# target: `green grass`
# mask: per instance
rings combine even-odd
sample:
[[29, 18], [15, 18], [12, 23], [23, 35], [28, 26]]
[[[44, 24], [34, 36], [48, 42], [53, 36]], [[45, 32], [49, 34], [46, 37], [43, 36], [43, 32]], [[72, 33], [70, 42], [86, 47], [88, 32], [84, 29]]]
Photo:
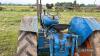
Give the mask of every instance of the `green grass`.
[[[21, 18], [25, 16], [32, 16], [36, 15], [36, 12], [25, 12], [11, 11], [0, 11], [0, 56], [14, 56], [16, 54], [17, 44], [18, 32]], [[87, 12], [89, 13], [81, 12], [61, 12], [60, 15], [61, 19], [60, 17], [60, 23], [68, 23], [71, 19], [72, 17], [77, 15], [78, 16], [92, 16], [98, 18], [96, 19], [100, 21], [100, 13], [93, 12], [91, 13]]]
[[14, 56], [16, 52], [17, 44], [18, 31], [19, 29], [20, 19], [25, 16], [32, 16], [36, 14], [35, 12], [16, 12], [12, 11], [14, 12], [8, 11], [0, 11], [0, 56]]

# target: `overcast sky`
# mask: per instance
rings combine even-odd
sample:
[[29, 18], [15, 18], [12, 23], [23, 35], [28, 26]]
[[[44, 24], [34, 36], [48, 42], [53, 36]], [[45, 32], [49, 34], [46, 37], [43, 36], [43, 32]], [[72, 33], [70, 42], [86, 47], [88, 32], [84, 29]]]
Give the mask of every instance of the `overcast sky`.
[[[36, 2], [36, 0], [0, 0], [1, 3], [10, 3], [23, 4], [35, 4]], [[73, 2], [75, 0], [42, 0], [42, 4], [50, 3], [63, 2]], [[94, 2], [95, 0], [77, 0], [77, 3], [83, 4], [81, 3], [88, 4], [94, 4]], [[100, 5], [100, 0], [96, 0], [96, 3], [98, 5]]]

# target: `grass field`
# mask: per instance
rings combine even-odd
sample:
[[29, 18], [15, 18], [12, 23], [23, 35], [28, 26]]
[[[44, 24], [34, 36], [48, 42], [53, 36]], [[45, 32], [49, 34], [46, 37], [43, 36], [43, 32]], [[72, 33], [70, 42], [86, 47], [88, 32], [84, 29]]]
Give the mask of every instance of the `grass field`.
[[[32, 16], [36, 15], [36, 12], [25, 12], [11, 11], [0, 11], [0, 56], [14, 56], [16, 52], [17, 44], [17, 40], [19, 27], [20, 23], [20, 19], [25, 16]], [[78, 16], [91, 16], [96, 17], [99, 22], [100, 20], [100, 13], [94, 12], [91, 13], [87, 12], [89, 13], [81, 12], [61, 12], [60, 14], [61, 20], [60, 18], [60, 23], [68, 23], [71, 19], [72, 17], [77, 15]]]
[[0, 11], [0, 56], [14, 56], [16, 52], [17, 42], [18, 32], [20, 21], [21, 18], [25, 16], [31, 16], [37, 14], [34, 12], [18, 12], [4, 11]]

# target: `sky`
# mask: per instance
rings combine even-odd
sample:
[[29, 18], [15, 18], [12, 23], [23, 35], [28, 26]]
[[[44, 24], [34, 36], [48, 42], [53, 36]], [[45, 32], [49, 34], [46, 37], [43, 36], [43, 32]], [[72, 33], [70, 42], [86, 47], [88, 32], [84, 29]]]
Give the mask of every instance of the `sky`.
[[[36, 0], [0, 0], [1, 3], [9, 3], [22, 4], [35, 4], [36, 2]], [[63, 2], [73, 2], [75, 0], [42, 0], [42, 4], [50, 3]], [[95, 0], [77, 0], [77, 3], [82, 4], [94, 4], [94, 2]], [[100, 5], [100, 0], [96, 0], [96, 1], [95, 4]]]

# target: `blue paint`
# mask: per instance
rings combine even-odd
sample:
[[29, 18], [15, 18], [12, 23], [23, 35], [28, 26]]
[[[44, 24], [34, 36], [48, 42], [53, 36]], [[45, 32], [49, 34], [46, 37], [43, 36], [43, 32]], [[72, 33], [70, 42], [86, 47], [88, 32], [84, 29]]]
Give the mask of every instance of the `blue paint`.
[[[67, 38], [69, 38], [73, 35], [69, 34], [64, 34], [62, 35], [62, 39], [60, 39], [60, 34], [59, 33], [55, 33], [51, 36], [53, 36], [53, 39], [51, 39], [49, 45], [50, 43], [50, 52], [52, 55], [50, 56], [54, 55], [55, 56], [68, 56], [69, 54], [69, 49], [71, 49], [71, 45], [70, 47], [69, 42]], [[53, 42], [53, 40], [54, 40], [54, 41]]]
[[72, 34], [73, 33], [80, 36], [80, 38], [78, 40], [79, 45], [80, 45], [85, 42], [88, 37], [94, 32], [92, 31], [99, 30], [100, 30], [100, 24], [93, 18], [89, 18], [77, 17], [73, 17], [70, 23], [69, 22], [70, 26], [69, 30]]
[[45, 27], [46, 26], [47, 27], [53, 25], [54, 24], [58, 24], [58, 17], [55, 17], [55, 19], [50, 18], [52, 17], [47, 16], [43, 16], [42, 19], [42, 21]]

